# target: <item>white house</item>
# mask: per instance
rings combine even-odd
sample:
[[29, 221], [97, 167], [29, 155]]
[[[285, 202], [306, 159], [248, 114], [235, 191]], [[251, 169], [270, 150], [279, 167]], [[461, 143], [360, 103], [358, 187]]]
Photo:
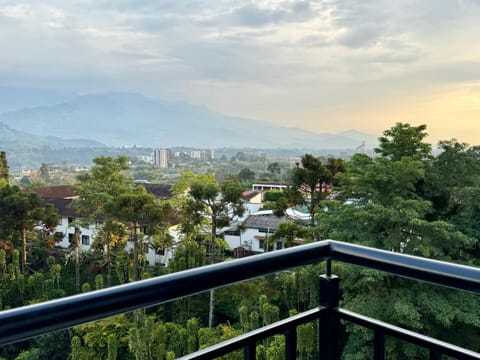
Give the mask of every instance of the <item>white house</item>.
[[[75, 226], [79, 227], [80, 235], [80, 239], [79, 243], [81, 252], [90, 250], [96, 235], [102, 225], [101, 221], [88, 225], [83, 224], [77, 221], [76, 213], [72, 205], [73, 201], [76, 197], [71, 186], [61, 186], [55, 186], [40, 188], [32, 190], [45, 200], [45, 202], [53, 205], [57, 210], [59, 214], [59, 222], [56, 228], [56, 233], [60, 236], [60, 241], [56, 244], [59, 248], [68, 249], [74, 241], [75, 231]], [[148, 243], [150, 239], [144, 235], [144, 253], [146, 260], [149, 264], [163, 264], [167, 267], [169, 261], [173, 256], [173, 249], [166, 249], [154, 250]], [[139, 184], [139, 186], [143, 186], [151, 193], [158, 197], [170, 197], [169, 186], [161, 184], [149, 184]], [[134, 245], [132, 241], [128, 241], [125, 248], [128, 251], [133, 250]]]
[[[272, 211], [266, 210], [250, 215], [243, 223], [234, 225], [229, 229], [224, 232], [224, 237], [230, 248], [234, 250], [240, 247], [250, 252], [257, 253], [262, 253], [268, 251], [269, 238], [277, 231], [280, 224], [289, 220], [283, 217], [280, 218], [274, 215]], [[277, 241], [273, 246], [273, 250], [275, 250], [283, 248], [283, 241]]]

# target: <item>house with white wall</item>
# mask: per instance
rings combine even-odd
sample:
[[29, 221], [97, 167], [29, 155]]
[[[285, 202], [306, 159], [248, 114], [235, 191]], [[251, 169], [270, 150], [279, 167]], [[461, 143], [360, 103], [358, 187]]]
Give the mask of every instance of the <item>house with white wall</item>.
[[[59, 214], [59, 223], [57, 224], [56, 231], [59, 240], [56, 245], [58, 248], [66, 249], [70, 248], [74, 240], [75, 232], [75, 227], [79, 228], [80, 239], [79, 244], [81, 251], [89, 251], [98, 232], [101, 228], [102, 222], [98, 221], [93, 224], [86, 224], [80, 221], [72, 205], [75, 198], [77, 197], [71, 186], [62, 186], [64, 185], [39, 188], [31, 190], [43, 198], [45, 202], [53, 205], [57, 210]], [[149, 245], [150, 237], [144, 236], [144, 255], [148, 264], [163, 264], [167, 267], [169, 261], [173, 256], [173, 249], [155, 249]], [[158, 198], [171, 196], [168, 185], [147, 183], [145, 184], [138, 184], [138, 186], [144, 186], [146, 190], [154, 195]], [[134, 245], [132, 241], [127, 241], [125, 249], [128, 251], [133, 250]]]
[[280, 224], [289, 221], [286, 217], [276, 217], [271, 210], [265, 210], [250, 215], [244, 222], [235, 224], [224, 232], [224, 237], [231, 250], [242, 248], [251, 253], [261, 253], [284, 248], [283, 240], [279, 240], [269, 246], [269, 240], [274, 233], [278, 230]]

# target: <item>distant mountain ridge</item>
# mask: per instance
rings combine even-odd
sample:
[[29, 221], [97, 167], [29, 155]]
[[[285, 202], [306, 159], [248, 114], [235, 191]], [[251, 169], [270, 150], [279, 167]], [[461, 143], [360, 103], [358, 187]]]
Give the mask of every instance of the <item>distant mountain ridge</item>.
[[76, 97], [77, 94], [44, 89], [37, 89], [13, 87], [8, 87], [0, 86], [0, 113], [10, 111], [26, 108], [56, 104], [68, 101]]
[[34, 135], [30, 133], [14, 129], [1, 122], [0, 123], [0, 147], [14, 147], [16, 146], [33, 147], [47, 146], [53, 148], [60, 148], [71, 147], [75, 148], [82, 147], [104, 147], [105, 145], [97, 141], [86, 139], [64, 139], [52, 136], [44, 136]]
[[70, 100], [55, 104], [19, 109], [0, 114], [0, 121], [10, 128], [27, 132], [39, 136], [51, 136], [59, 138], [91, 139], [96, 142], [110, 146], [138, 145], [148, 147], [192, 146], [209, 148], [214, 147], [296, 148], [329, 149], [353, 149], [360, 145], [360, 138], [368, 144], [376, 144], [376, 137], [356, 132], [355, 136], [351, 136], [346, 132], [342, 134], [315, 133], [301, 129], [280, 127], [268, 122], [246, 119], [226, 115], [210, 110], [205, 107], [192, 105], [184, 102], [173, 102], [149, 98], [140, 94], [132, 93], [111, 92], [102, 94], [89, 94], [75, 97]]

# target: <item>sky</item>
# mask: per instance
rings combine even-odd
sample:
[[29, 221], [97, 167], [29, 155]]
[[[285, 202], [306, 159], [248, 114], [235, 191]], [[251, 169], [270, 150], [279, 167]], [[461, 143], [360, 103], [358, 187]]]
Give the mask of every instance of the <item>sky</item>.
[[263, 0], [253, 1], [235, 0], [50, 0], [10, 1], [0, 0], [0, 86], [26, 87], [83, 93], [113, 91], [139, 92], [152, 97], [201, 104], [226, 114], [267, 121], [284, 126], [297, 127], [318, 132], [341, 132], [352, 128], [378, 135], [400, 121], [414, 125], [427, 124], [430, 142], [454, 138], [472, 144], [480, 144], [480, 0], [337, 0]]

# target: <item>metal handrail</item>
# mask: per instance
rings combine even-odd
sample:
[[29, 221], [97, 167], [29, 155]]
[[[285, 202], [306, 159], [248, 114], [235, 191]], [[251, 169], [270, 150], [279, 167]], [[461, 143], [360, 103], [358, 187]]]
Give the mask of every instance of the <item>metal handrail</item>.
[[349, 263], [383, 271], [407, 278], [429, 282], [435, 284], [480, 294], [480, 268], [461, 265], [389, 251], [382, 250], [369, 247], [336, 241], [332, 240], [328, 240], [330, 245], [331, 259]]
[[202, 267], [109, 288], [0, 312], [0, 345], [27, 339], [41, 334], [66, 328], [141, 308], [156, 305], [216, 288], [286, 270], [295, 267], [316, 263], [325, 259], [333, 259], [386, 271], [394, 274], [450, 287], [469, 291], [480, 294], [480, 269], [432, 260], [330, 240], [322, 241], [232, 261]]

